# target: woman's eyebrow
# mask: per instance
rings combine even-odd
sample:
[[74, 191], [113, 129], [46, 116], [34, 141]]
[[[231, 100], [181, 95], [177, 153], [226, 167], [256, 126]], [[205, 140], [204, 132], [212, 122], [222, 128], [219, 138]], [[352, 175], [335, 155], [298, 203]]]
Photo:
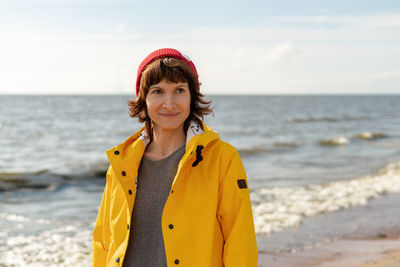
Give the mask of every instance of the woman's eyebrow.
[[[175, 88], [182, 87], [188, 87], [188, 85], [184, 84], [183, 82], [182, 84], [178, 84]], [[156, 88], [163, 89], [163, 87], [159, 86], [157, 86], [153, 85], [148, 88], [151, 89]]]
[[183, 83], [182, 84], [178, 84], [176, 87], [176, 88], [179, 87], [188, 87], [188, 85]]
[[164, 88], [160, 86], [158, 86], [152, 85], [154, 86], [150, 86], [149, 89], [149, 90], [156, 89], [164, 90]]

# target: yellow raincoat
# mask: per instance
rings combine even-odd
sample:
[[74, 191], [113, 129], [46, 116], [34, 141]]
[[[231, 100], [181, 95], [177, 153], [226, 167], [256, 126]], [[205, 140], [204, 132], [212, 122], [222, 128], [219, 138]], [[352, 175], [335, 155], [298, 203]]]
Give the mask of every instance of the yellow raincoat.
[[[173, 181], [168, 198], [164, 207], [162, 217], [162, 228], [166, 257], [168, 266], [203, 267], [256, 267], [258, 259], [256, 239], [247, 179], [241, 159], [235, 148], [224, 141], [220, 140], [219, 135], [203, 123], [204, 132], [197, 123], [192, 122], [187, 132], [186, 151], [179, 163], [176, 175]], [[110, 162], [105, 189], [93, 233], [93, 247], [92, 266], [122, 266], [129, 239], [129, 232], [131, 228], [131, 216], [135, 199], [138, 169], [146, 146], [150, 141], [144, 127], [119, 145], [106, 151]]]

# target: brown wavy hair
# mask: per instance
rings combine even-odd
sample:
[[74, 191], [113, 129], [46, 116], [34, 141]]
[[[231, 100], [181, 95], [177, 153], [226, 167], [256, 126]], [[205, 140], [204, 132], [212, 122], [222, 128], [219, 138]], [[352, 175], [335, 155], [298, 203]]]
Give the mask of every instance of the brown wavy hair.
[[176, 83], [181, 82], [188, 82], [191, 98], [190, 109], [190, 113], [184, 124], [184, 131], [186, 135], [191, 120], [195, 120], [202, 128], [202, 123], [204, 116], [214, 112], [210, 107], [211, 101], [203, 99], [204, 95], [199, 92], [198, 87], [199, 89], [201, 84], [198, 80], [198, 77], [187, 63], [179, 59], [168, 57], [162, 57], [164, 58], [159, 58], [149, 64], [142, 73], [137, 100], [127, 100], [129, 108], [129, 113], [130, 117], [137, 117], [139, 122], [141, 123], [145, 122], [146, 130], [152, 140], [153, 138], [153, 132], [151, 120], [147, 113], [146, 99], [150, 86], [158, 83], [165, 79], [170, 82]]

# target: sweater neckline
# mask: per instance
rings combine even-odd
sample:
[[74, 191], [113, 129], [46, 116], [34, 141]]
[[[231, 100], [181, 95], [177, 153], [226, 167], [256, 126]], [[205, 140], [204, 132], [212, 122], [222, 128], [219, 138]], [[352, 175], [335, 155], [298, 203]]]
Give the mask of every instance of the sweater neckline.
[[143, 159], [145, 160], [153, 163], [160, 162], [167, 160], [180, 151], [185, 148], [186, 145], [183, 145], [177, 149], [173, 152], [166, 156], [160, 159], [153, 160], [149, 158], [144, 154], [143, 155]]

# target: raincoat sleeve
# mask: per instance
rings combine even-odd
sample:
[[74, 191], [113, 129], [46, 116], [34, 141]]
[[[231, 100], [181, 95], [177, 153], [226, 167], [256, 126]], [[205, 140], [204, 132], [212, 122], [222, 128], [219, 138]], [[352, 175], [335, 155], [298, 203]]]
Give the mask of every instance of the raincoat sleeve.
[[243, 166], [241, 158], [235, 148], [231, 147], [231, 158], [227, 163], [228, 168], [219, 188], [219, 204], [217, 217], [220, 223], [224, 239], [223, 258], [224, 266], [229, 267], [233, 266], [238, 267], [257, 267], [258, 257], [255, 229], [249, 192], [245, 170]]
[[108, 253], [108, 249], [110, 238], [110, 226], [109, 224], [110, 220], [109, 216], [110, 212], [111, 184], [111, 176], [112, 170], [110, 166], [107, 172], [107, 179], [102, 199], [98, 213], [98, 215], [93, 232], [93, 244], [92, 267], [106, 266], [106, 262]]

